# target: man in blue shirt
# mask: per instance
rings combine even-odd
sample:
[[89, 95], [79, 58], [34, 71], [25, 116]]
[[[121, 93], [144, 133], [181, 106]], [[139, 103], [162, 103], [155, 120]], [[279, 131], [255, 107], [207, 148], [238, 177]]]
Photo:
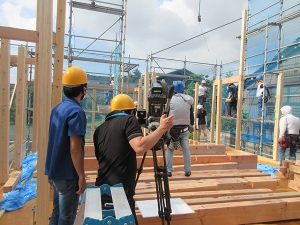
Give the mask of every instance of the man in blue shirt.
[[70, 225], [74, 223], [78, 206], [79, 195], [83, 193], [87, 185], [84, 172], [84, 150], [86, 126], [86, 116], [84, 111], [79, 104], [86, 94], [88, 81], [86, 72], [78, 66], [71, 66], [65, 72], [62, 79], [63, 87], [63, 91], [66, 97], [64, 101], [59, 104], [52, 110], [50, 119], [49, 130], [49, 136], [47, 154], [46, 158], [45, 173], [48, 177], [49, 183], [53, 185], [54, 189], [53, 204], [53, 209], [49, 225]]

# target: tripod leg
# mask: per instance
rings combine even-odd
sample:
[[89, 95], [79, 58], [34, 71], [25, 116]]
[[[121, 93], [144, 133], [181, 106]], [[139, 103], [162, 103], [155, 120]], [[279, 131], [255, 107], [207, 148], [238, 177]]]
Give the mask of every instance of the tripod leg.
[[156, 149], [154, 148], [152, 149], [153, 155], [154, 170], [155, 176], [156, 188], [158, 207], [158, 212], [159, 218], [160, 216], [162, 220], [162, 224], [164, 224], [164, 220], [166, 220], [168, 225], [170, 224], [171, 218], [171, 214], [170, 193], [166, 166], [165, 153], [162, 146], [163, 158], [163, 165], [161, 166], [158, 165], [157, 160]]
[[140, 166], [137, 170], [137, 176], [135, 182], [135, 187], [136, 187], [139, 177], [142, 172], [143, 168], [143, 166], [147, 153], [146, 151], [143, 156], [143, 158]]

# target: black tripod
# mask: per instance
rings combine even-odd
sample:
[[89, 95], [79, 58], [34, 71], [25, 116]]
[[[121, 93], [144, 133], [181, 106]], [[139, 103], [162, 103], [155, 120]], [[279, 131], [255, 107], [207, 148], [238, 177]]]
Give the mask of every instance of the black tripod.
[[[162, 224], [164, 225], [165, 224], [165, 220], [167, 221], [167, 225], [170, 225], [171, 218], [171, 214], [172, 210], [171, 211], [170, 194], [169, 185], [166, 164], [164, 146], [164, 141], [162, 137], [158, 142], [152, 149], [154, 169], [154, 174], [156, 186], [156, 190], [158, 207], [158, 214], [161, 219], [162, 219]], [[140, 168], [138, 168], [138, 172], [137, 177], [135, 182], [135, 186], [136, 186], [140, 175], [142, 173], [144, 161], [146, 156], [147, 152], [145, 152], [141, 163]], [[157, 156], [155, 151], [162, 150], [163, 156], [163, 165], [158, 166]]]

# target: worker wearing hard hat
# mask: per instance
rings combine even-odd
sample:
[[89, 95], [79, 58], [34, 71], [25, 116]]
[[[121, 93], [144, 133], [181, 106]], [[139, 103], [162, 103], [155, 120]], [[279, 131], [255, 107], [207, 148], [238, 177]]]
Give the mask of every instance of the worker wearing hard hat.
[[49, 224], [63, 224], [70, 225], [74, 223], [76, 216], [79, 198], [79, 195], [85, 191], [87, 185], [84, 172], [84, 149], [86, 126], [86, 116], [84, 110], [80, 107], [80, 102], [86, 94], [88, 81], [86, 72], [81, 68], [76, 66], [72, 66], [65, 71], [62, 78], [63, 90], [65, 96], [65, 100], [52, 109], [49, 126], [49, 137], [45, 169], [45, 173], [48, 177], [49, 183], [53, 185], [54, 189], [53, 204], [53, 209]]
[[133, 197], [135, 193], [135, 182], [137, 170], [137, 165], [136, 154], [142, 155], [149, 150], [155, 145], [165, 132], [169, 130], [173, 125], [174, 115], [167, 117], [164, 114], [160, 119], [160, 124], [156, 130], [150, 134], [144, 137], [139, 123], [135, 115], [136, 108], [134, 102], [131, 97], [125, 94], [119, 94], [114, 97], [111, 102], [111, 112], [105, 117], [105, 122], [96, 129], [93, 137], [94, 139], [95, 155], [99, 164], [98, 175], [96, 181], [97, 186], [105, 184], [112, 185], [122, 183], [133, 215], [135, 216], [135, 224], [138, 224], [136, 219], [134, 198]]
[[204, 80], [203, 79], [200, 86], [199, 84], [198, 97], [198, 104], [203, 105], [206, 100], [208, 93], [208, 91], [206, 85], [206, 81]]
[[262, 120], [264, 116], [263, 115], [262, 109], [263, 101], [265, 102], [263, 103], [267, 103], [270, 98], [271, 98], [269, 89], [268, 89], [264, 83], [263, 78], [262, 76], [256, 76], [257, 88], [256, 96], [258, 99], [258, 115], [257, 120]]
[[186, 177], [189, 177], [191, 174], [191, 160], [189, 143], [188, 138], [189, 140], [189, 131], [193, 133], [194, 127], [194, 119], [193, 110], [192, 106], [195, 100], [189, 95], [183, 94], [185, 86], [183, 82], [179, 81], [174, 81], [174, 89], [175, 95], [172, 96], [170, 103], [170, 109], [169, 114], [174, 114], [174, 125], [169, 133], [170, 138], [170, 142], [167, 147], [166, 154], [166, 164], [168, 172], [168, 176], [171, 177], [174, 170], [173, 165], [173, 160], [174, 150], [178, 150], [182, 148], [182, 151], [184, 159], [184, 167], [183, 169]]
[[203, 132], [205, 141], [207, 141], [207, 131], [206, 133], [207, 125], [206, 111], [203, 107], [203, 105], [197, 105], [197, 116], [196, 121], [197, 127], [196, 129], [198, 130], [197, 135], [197, 140], [200, 141], [201, 141], [201, 132]]

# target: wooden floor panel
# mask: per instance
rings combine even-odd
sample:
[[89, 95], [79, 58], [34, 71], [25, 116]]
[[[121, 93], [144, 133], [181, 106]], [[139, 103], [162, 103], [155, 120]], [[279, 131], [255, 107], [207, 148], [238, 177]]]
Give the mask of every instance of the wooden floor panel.
[[[275, 225], [300, 225], [300, 219], [294, 220], [287, 220], [300, 214], [300, 194], [289, 188], [288, 187], [288, 180], [279, 172], [275, 173], [279, 180], [273, 179], [267, 174], [262, 174], [258, 169], [248, 167], [253, 167], [253, 158], [247, 156], [249, 153], [226, 148], [227, 157], [223, 155], [210, 157], [208, 155], [199, 157], [195, 156], [192, 160], [194, 165], [192, 172], [192, 176], [188, 178], [184, 176], [182, 165], [182, 160], [179, 155], [176, 155], [179, 165], [174, 164], [177, 169], [169, 180], [171, 193], [171, 197], [179, 197], [186, 201], [188, 205], [196, 211], [195, 216], [174, 216], [171, 225], [187, 224], [194, 225], [242, 224], [251, 224], [246, 222], [252, 221], [253, 225], [260, 225], [264, 224]], [[33, 216], [32, 209], [36, 202], [36, 198], [25, 204], [23, 208], [12, 212], [6, 212], [0, 220], [0, 225], [33, 225]], [[156, 199], [153, 168], [147, 168], [142, 172], [137, 188], [136, 200]], [[225, 168], [213, 166], [205, 165], [196, 166], [196, 164], [215, 163], [221, 163], [220, 159], [224, 160], [225, 166], [233, 162], [238, 164], [240, 169]], [[138, 209], [137, 210], [140, 225], [154, 225], [161, 224], [160, 218], [146, 219], [142, 219]], [[274, 162], [273, 160], [258, 156], [258, 163], [267, 164], [273, 166], [279, 166], [279, 162]], [[97, 175], [92, 164], [89, 168], [94, 169], [86, 173], [92, 183]], [[277, 219], [281, 221], [273, 222], [255, 223], [255, 217], [271, 221]], [[276, 187], [276, 197], [271, 196], [275, 194], [269, 187]], [[287, 213], [282, 212], [282, 207], [288, 207]], [[147, 164], [151, 165], [151, 159]], [[0, 201], [2, 197], [2, 193], [0, 193]], [[289, 209], [294, 206], [296, 209]], [[246, 168], [242, 167], [246, 164]]]

